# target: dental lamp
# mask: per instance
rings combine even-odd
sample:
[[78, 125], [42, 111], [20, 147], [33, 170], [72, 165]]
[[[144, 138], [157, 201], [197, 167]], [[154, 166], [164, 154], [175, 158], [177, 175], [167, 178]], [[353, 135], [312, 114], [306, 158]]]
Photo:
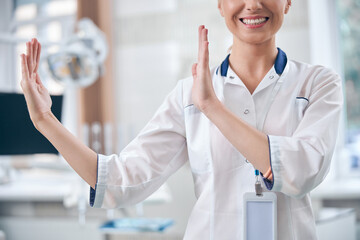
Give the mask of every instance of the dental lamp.
[[76, 34], [65, 40], [58, 51], [54, 53], [46, 53], [41, 57], [39, 71], [40, 69], [40, 76], [52, 79], [64, 85], [68, 88], [76, 88], [87, 87], [94, 83], [104, 70], [103, 69], [103, 63], [105, 60], [108, 53], [108, 49], [105, 36], [90, 19], [85, 18], [78, 21]]

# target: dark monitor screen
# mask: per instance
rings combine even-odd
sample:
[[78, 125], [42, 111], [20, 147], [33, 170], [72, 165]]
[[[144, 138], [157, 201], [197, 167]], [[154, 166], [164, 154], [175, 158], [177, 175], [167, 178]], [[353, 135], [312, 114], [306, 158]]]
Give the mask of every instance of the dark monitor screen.
[[[58, 154], [58, 152], [46, 138], [39, 132], [36, 129], [31, 121], [23, 94], [15, 93], [0, 93], [0, 155], [15, 155], [36, 154], [43, 153]], [[60, 120], [61, 118], [63, 96], [51, 96], [52, 100], [52, 113]]]

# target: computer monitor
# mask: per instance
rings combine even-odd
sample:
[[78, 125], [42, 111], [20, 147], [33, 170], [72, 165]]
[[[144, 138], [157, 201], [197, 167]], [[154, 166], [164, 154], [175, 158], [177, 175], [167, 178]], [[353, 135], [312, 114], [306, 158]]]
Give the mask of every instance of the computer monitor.
[[[27, 108], [25, 99], [23, 94], [15, 93], [0, 93], [0, 156], [4, 156], [39, 154], [43, 153], [48, 154], [58, 154], [58, 152], [52, 145], [34, 126], [30, 118]], [[51, 96], [52, 100], [52, 113], [61, 121], [61, 117], [63, 100], [63, 96], [59, 95], [60, 96]]]

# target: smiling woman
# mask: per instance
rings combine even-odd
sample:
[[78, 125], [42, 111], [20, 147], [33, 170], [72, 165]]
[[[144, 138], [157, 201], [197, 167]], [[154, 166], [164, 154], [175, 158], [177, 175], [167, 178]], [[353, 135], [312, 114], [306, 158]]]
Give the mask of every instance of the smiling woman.
[[[332, 70], [319, 66], [314, 66], [291, 60], [284, 51], [276, 47], [275, 38], [291, 5], [291, 0], [220, 0], [218, 4], [218, 9], [233, 37], [233, 47], [231, 53], [215, 67], [209, 68], [209, 46], [208, 29], [202, 24], [198, 29], [198, 60], [192, 67], [192, 76], [179, 81], [147, 124], [135, 139], [118, 154], [108, 155], [97, 154], [80, 143], [57, 122], [50, 110], [47, 95], [35, 70], [38, 63], [34, 54], [40, 45], [35, 39], [28, 44], [28, 53], [22, 56], [23, 68], [22, 86], [34, 124], [58, 149], [69, 163], [91, 186], [90, 204], [94, 207], [111, 208], [122, 207], [138, 203], [146, 198], [161, 186], [165, 181], [189, 160], [191, 166], [197, 199], [189, 219], [184, 239], [248, 239], [245, 233], [249, 233], [257, 239], [316, 239], [315, 222], [310, 201], [310, 191], [320, 184], [328, 172], [334, 148], [342, 103], [341, 79]], [[249, 192], [261, 201], [270, 200], [274, 210], [271, 219], [256, 215], [266, 226], [260, 225], [256, 231], [251, 231], [247, 228], [250, 224], [244, 214], [248, 200]]]

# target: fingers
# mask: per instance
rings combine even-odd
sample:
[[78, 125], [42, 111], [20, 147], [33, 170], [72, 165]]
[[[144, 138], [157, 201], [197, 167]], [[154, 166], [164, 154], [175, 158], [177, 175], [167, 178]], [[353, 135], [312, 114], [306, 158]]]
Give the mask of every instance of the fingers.
[[42, 86], [42, 84], [38, 74], [36, 74], [37, 70], [38, 70], [40, 58], [41, 46], [37, 39], [33, 38], [31, 41], [26, 43], [26, 56], [25, 54], [21, 54], [21, 58], [22, 76], [21, 86], [23, 90], [28, 89], [28, 83], [33, 81], [34, 82], [41, 86]]
[[198, 58], [198, 62], [201, 66], [206, 67], [210, 66], [209, 65], [209, 56], [208, 43], [209, 45], [208, 38], [208, 29], [206, 29], [204, 25], [201, 25], [199, 28], [199, 47]]
[[28, 57], [28, 63], [30, 78], [31, 76], [31, 74], [34, 68], [33, 55], [33, 41], [32, 41], [29, 43], [30, 47], [30, 55]]
[[195, 79], [197, 76], [197, 63], [196, 63], [192, 65], [192, 75]]
[[21, 58], [22, 72], [22, 78], [24, 81], [28, 81], [30, 79], [28, 66], [27, 61], [27, 56], [26, 58], [25, 54], [21, 54]]
[[36, 39], [37, 47], [36, 63], [35, 72], [37, 72], [39, 66], [40, 58], [41, 49], [41, 45]]
[[27, 53], [27, 55], [26, 53], [28, 67], [30, 72], [37, 72], [39, 65], [41, 49], [41, 45], [40, 44], [35, 37], [31, 41], [26, 43]]
[[35, 73], [36, 71], [35, 68], [36, 70], [37, 61], [38, 45], [38, 43], [36, 39], [34, 39], [36, 38], [32, 39], [33, 47], [33, 57], [34, 69]]
[[27, 42], [26, 44], [27, 50], [26, 59], [27, 57], [27, 66], [28, 66], [30, 71], [32, 71], [31, 61], [32, 55], [32, 49], [31, 42]]
[[26, 43], [26, 56], [25, 54], [21, 54], [22, 75], [22, 77], [25, 81], [27, 80], [31, 80], [33, 77], [36, 81], [35, 75], [33, 76], [33, 72], [37, 72], [39, 65], [41, 49], [41, 45], [40, 44], [35, 37], [32, 40]]
[[21, 59], [22, 79], [20, 83], [22, 89], [24, 93], [28, 91], [28, 89], [30, 78], [27, 63], [27, 58], [25, 54], [21, 54]]
[[203, 25], [199, 26], [198, 33], [198, 62], [200, 59], [200, 53], [202, 42], [202, 31], [205, 27], [206, 26]]

